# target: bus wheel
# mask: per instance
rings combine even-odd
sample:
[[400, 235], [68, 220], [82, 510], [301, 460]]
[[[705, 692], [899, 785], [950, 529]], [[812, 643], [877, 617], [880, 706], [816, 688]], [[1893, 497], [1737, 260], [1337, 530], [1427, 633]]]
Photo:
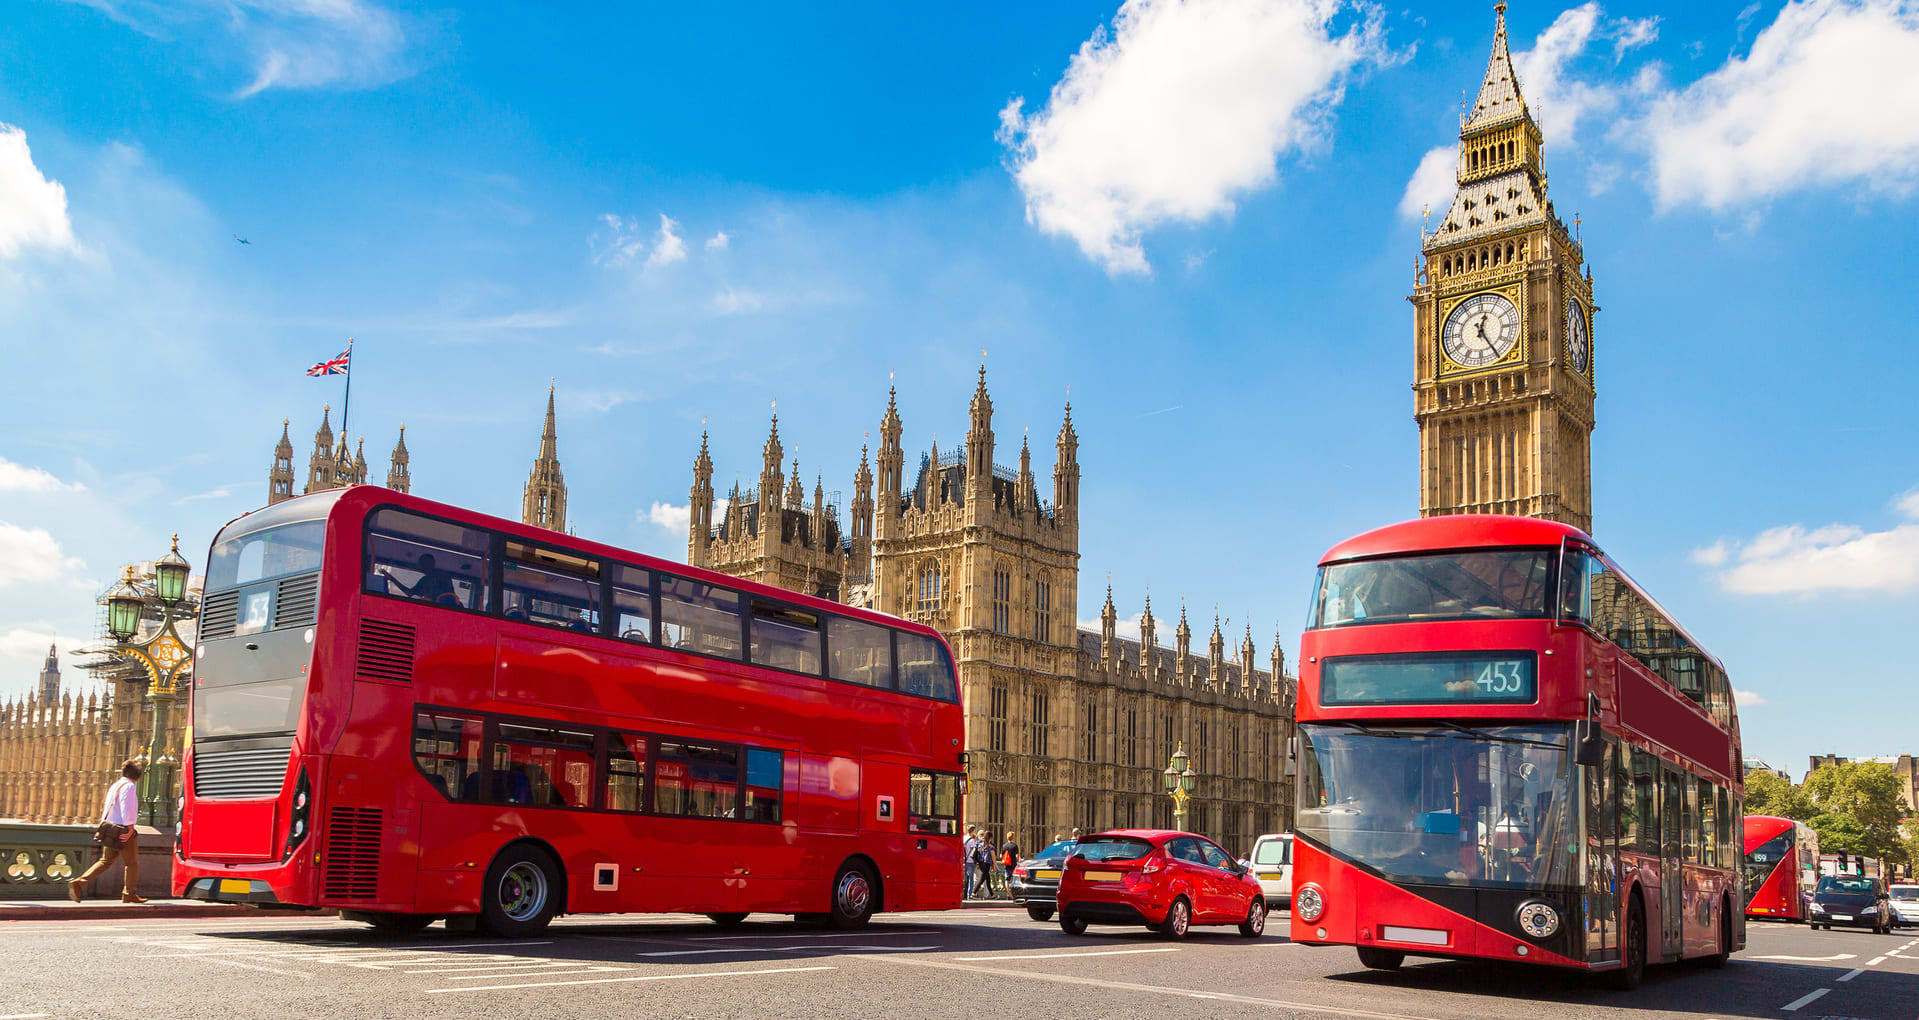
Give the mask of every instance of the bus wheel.
[[1356, 949], [1358, 957], [1363, 966], [1371, 969], [1392, 971], [1400, 969], [1405, 959], [1405, 952], [1360, 945]]
[[1723, 968], [1728, 962], [1733, 941], [1732, 922], [1729, 905], [1722, 901], [1722, 911], [1719, 929], [1719, 945], [1716, 953], [1705, 958], [1704, 962], [1709, 967], [1715, 969]]
[[341, 915], [344, 920], [359, 921], [367, 924], [378, 931], [396, 934], [408, 934], [422, 931], [433, 923], [437, 918], [432, 915], [384, 912], [352, 912], [342, 911]]
[[713, 922], [720, 927], [729, 929], [739, 927], [748, 915], [743, 912], [729, 912], [727, 913], [710, 913], [706, 915]]
[[546, 853], [532, 846], [516, 845], [501, 852], [488, 868], [482, 892], [481, 921], [488, 931], [502, 937], [523, 937], [538, 933], [547, 926], [556, 910], [558, 886], [557, 870]]
[[862, 928], [868, 923], [877, 906], [875, 901], [876, 885], [869, 869], [861, 862], [849, 861], [840, 866], [833, 883], [829, 924], [836, 929], [851, 930]]
[[1635, 892], [1631, 900], [1625, 934], [1626, 938], [1622, 966], [1611, 973], [1611, 983], [1617, 990], [1632, 990], [1637, 988], [1643, 979], [1646, 964], [1647, 952], [1645, 912], [1639, 895]]

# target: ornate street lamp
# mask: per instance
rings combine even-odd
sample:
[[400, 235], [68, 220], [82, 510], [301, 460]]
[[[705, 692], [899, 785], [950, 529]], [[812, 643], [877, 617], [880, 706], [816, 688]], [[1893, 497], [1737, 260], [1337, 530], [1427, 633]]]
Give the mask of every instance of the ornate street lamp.
[[1165, 786], [1174, 803], [1175, 828], [1185, 829], [1186, 804], [1197, 783], [1197, 774], [1190, 766], [1190, 760], [1181, 743], [1163, 773]]
[[[108, 632], [117, 642], [114, 652], [138, 662], [148, 676], [146, 697], [153, 711], [152, 731], [142, 762], [145, 771], [142, 781], [142, 821], [155, 827], [173, 825], [173, 804], [170, 793], [179, 762], [166, 745], [169, 709], [180, 698], [179, 685], [193, 665], [188, 643], [178, 634], [177, 623], [197, 617], [197, 608], [187, 602], [191, 565], [180, 555], [175, 534], [170, 552], [155, 563], [153, 595], [145, 594], [135, 580], [132, 566], [126, 568], [121, 579], [106, 595]], [[158, 626], [144, 639], [138, 637], [142, 622], [154, 600], [161, 605]]]

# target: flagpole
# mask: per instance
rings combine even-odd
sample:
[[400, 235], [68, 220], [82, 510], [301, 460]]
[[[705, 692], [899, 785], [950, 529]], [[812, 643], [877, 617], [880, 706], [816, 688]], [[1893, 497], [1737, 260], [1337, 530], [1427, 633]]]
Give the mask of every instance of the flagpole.
[[347, 441], [348, 427], [348, 418], [350, 411], [351, 370], [351, 354], [353, 339], [349, 337], [347, 353], [345, 396], [343, 403], [343, 410], [341, 431], [343, 443]]

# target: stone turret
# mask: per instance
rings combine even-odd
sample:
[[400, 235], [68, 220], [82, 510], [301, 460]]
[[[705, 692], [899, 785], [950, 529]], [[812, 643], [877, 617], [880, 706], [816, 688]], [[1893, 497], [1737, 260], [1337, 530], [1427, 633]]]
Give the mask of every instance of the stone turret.
[[268, 506], [293, 497], [294, 472], [292, 460], [293, 448], [290, 439], [290, 419], [283, 419], [283, 433], [275, 447], [272, 467], [269, 476]]
[[405, 443], [405, 427], [403, 423], [399, 429], [399, 436], [390, 458], [390, 466], [386, 481], [386, 487], [401, 492], [410, 492], [410, 455]]
[[558, 457], [555, 408], [555, 387], [550, 385], [539, 454], [534, 463], [523, 491], [522, 523], [561, 532], [566, 530], [567, 491]]

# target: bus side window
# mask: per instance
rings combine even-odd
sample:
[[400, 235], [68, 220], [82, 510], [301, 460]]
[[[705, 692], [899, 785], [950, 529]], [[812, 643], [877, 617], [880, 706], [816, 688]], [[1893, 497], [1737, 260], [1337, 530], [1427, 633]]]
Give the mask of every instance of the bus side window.
[[370, 516], [367, 523], [365, 590], [376, 594], [397, 596], [442, 605], [479, 610], [487, 608], [488, 560], [492, 537], [485, 531], [394, 509], [380, 509]]
[[783, 753], [773, 750], [751, 748], [746, 751], [745, 792], [742, 817], [748, 821], [781, 822], [781, 801], [783, 788], [784, 768]]
[[481, 757], [482, 725], [480, 719], [419, 712], [416, 716], [414, 736], [414, 753], [416, 764], [439, 793], [451, 800], [479, 800], [479, 781]]
[[1591, 590], [1589, 582], [1589, 574], [1595, 561], [1589, 554], [1576, 548], [1567, 547], [1561, 565], [1561, 593], [1558, 618], [1571, 622], [1592, 624]]
[[837, 616], [829, 616], [827, 623], [829, 666], [828, 674], [832, 679], [856, 683], [871, 687], [889, 688], [893, 686], [892, 648], [889, 630], [880, 626]]
[[736, 818], [740, 776], [738, 747], [663, 740], [658, 743], [654, 772], [656, 810], [659, 814], [728, 819]]
[[752, 663], [818, 676], [820, 671], [821, 655], [820, 616], [816, 613], [755, 599], [751, 606], [749, 656]]
[[559, 628], [597, 634], [600, 626], [599, 565], [597, 561], [508, 539], [505, 544], [502, 574], [503, 609], [506, 618]]
[[741, 659], [742, 629], [739, 592], [684, 578], [662, 576], [660, 580], [661, 644], [666, 647], [711, 656], [736, 660]]
[[647, 738], [636, 734], [616, 733], [609, 737], [605, 798], [605, 808], [612, 811], [639, 812], [646, 810], [645, 783], [647, 757]]
[[649, 644], [653, 642], [653, 616], [650, 571], [616, 564], [609, 568], [608, 610], [611, 617], [613, 635], [622, 640]]
[[491, 791], [487, 799], [495, 803], [568, 807], [585, 807], [591, 804], [595, 738], [592, 734], [500, 722], [493, 750]]
[[956, 685], [951, 664], [944, 650], [937, 640], [918, 634], [895, 631], [899, 662], [899, 689], [908, 693], [945, 700], [956, 700]]
[[1635, 749], [1631, 752], [1633, 788], [1636, 808], [1638, 837], [1636, 848], [1642, 854], [1655, 857], [1663, 854], [1660, 815], [1657, 810], [1658, 769], [1655, 758], [1648, 752]]
[[909, 774], [908, 807], [908, 829], [913, 832], [957, 834], [959, 826], [959, 775], [940, 772], [915, 771]]

